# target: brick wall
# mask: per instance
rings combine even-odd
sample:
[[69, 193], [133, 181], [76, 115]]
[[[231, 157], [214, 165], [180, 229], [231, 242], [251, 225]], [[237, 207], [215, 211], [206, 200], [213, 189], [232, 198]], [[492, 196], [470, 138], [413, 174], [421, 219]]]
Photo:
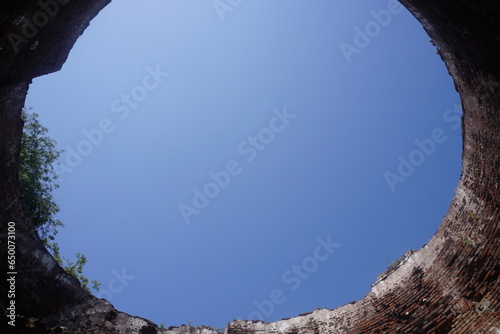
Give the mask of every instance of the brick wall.
[[[408, 255], [404, 262], [392, 271], [381, 275], [365, 298], [333, 310], [319, 309], [290, 319], [269, 323], [254, 321], [233, 321], [228, 325], [227, 334], [280, 333], [455, 333], [459, 334], [500, 333], [500, 290], [499, 286], [500, 230], [500, 2], [496, 0], [400, 0], [422, 25], [434, 42], [461, 96], [463, 115], [463, 169], [461, 179], [447, 214], [437, 232], [423, 248]], [[24, 332], [35, 333], [60, 332], [71, 330], [87, 333], [181, 333], [195, 329], [182, 327], [164, 330], [147, 320], [116, 311], [108, 302], [94, 298], [83, 290], [71, 277], [67, 277], [48, 254], [23, 214], [20, 204], [17, 177], [17, 156], [21, 135], [20, 110], [24, 103], [27, 87], [32, 78], [60, 69], [72, 46], [91, 20], [110, 0], [49, 0], [59, 4], [58, 10], [47, 23], [37, 22], [44, 27], [14, 48], [9, 36], [22, 34], [19, 24], [21, 18], [32, 18], [41, 8], [40, 1], [20, 0], [0, 3], [0, 144], [0, 227], [4, 230], [8, 221], [15, 221], [21, 234], [19, 240], [19, 260], [22, 265], [17, 283], [24, 296], [18, 310], [20, 314], [39, 319], [35, 328], [22, 327]], [[1, 306], [5, 307], [6, 285], [4, 280], [0, 282]], [[0, 258], [6, 258], [6, 247], [1, 247]], [[5, 322], [0, 323], [0, 332], [7, 332], [3, 327]], [[6, 236], [1, 234], [0, 241], [4, 245]], [[205, 328], [199, 334], [213, 330]]]

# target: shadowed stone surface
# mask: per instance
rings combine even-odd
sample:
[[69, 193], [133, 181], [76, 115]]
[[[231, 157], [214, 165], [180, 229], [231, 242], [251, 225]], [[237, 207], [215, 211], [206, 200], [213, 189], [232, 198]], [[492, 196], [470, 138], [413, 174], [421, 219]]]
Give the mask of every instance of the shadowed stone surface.
[[[458, 333], [500, 333], [500, 226], [500, 1], [400, 0], [423, 26], [435, 44], [460, 94], [463, 108], [463, 167], [461, 177], [447, 214], [437, 232], [423, 248], [408, 255], [403, 263], [388, 275], [382, 275], [364, 299], [333, 310], [319, 309], [297, 317], [270, 323], [240, 320], [229, 322], [227, 334], [280, 333]], [[211, 334], [217, 332], [211, 328], [182, 326], [160, 329], [150, 321], [117, 311], [109, 302], [94, 297], [81, 288], [78, 281], [63, 271], [46, 251], [22, 210], [18, 177], [18, 161], [22, 131], [21, 110], [32, 78], [59, 70], [76, 40], [109, 0], [43, 0], [39, 1], [21, 0], [0, 3], [0, 259], [7, 258], [7, 223], [16, 222], [17, 238], [16, 324], [16, 329], [8, 326], [6, 316], [0, 323], [0, 333], [132, 333]], [[6, 279], [0, 281], [0, 307], [3, 311], [8, 307]], [[1, 260], [0, 267], [3, 276], [7, 272], [6, 261]]]

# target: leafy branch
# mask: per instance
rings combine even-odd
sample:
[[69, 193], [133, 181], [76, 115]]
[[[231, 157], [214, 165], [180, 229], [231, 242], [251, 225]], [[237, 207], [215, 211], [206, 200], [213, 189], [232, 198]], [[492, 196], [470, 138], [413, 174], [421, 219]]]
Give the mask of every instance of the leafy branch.
[[[59, 177], [54, 171], [53, 166], [63, 152], [56, 149], [57, 142], [48, 136], [48, 129], [41, 124], [36, 113], [29, 113], [27, 109], [22, 109], [22, 118], [24, 123], [19, 162], [19, 178], [21, 189], [23, 207], [39, 236], [48, 250], [65, 271], [77, 278], [85, 289], [90, 292], [89, 280], [83, 273], [83, 268], [87, 262], [86, 256], [80, 253], [76, 253], [76, 263], [61, 255], [58, 243], [54, 241], [59, 229], [65, 225], [54, 216], [59, 212], [59, 207], [52, 195], [52, 191], [60, 187], [56, 182]], [[93, 279], [91, 288], [98, 291], [101, 284]]]

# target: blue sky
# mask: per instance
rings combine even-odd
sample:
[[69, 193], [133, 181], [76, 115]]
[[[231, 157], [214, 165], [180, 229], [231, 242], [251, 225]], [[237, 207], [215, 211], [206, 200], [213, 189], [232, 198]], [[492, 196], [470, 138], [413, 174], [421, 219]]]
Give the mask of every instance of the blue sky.
[[96, 17], [72, 50], [62, 71], [33, 80], [26, 105], [33, 107], [65, 153], [61, 157], [62, 186], [54, 195], [61, 208], [58, 218], [66, 224], [57, 237], [64, 255], [70, 257], [78, 251], [87, 255], [86, 275], [103, 283], [99, 296], [110, 299], [117, 309], [169, 325], [188, 324], [221, 327], [237, 317], [273, 321], [322, 307], [334, 308], [363, 297], [380, 272], [409, 249], [419, 249], [434, 234], [448, 208], [460, 174], [461, 141], [459, 123], [459, 99], [447, 70], [423, 29], [411, 15], [391, 1], [272, 1], [239, 1], [149, 0], [145, 1], [115, 0]]

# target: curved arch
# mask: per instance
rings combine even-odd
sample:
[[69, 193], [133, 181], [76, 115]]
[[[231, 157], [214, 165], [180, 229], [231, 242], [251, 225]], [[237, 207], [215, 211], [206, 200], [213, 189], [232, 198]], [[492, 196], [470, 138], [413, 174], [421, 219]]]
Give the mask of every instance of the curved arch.
[[[461, 179], [447, 214], [435, 235], [423, 248], [410, 255], [405, 263], [382, 281], [377, 283], [363, 300], [333, 310], [319, 309], [299, 317], [272, 323], [234, 321], [229, 324], [228, 333], [266, 332], [341, 333], [436, 333], [461, 332], [489, 333], [500, 326], [499, 250], [500, 192], [500, 134], [500, 4], [496, 1], [400, 0], [422, 24], [436, 45], [461, 96], [463, 108], [463, 166]], [[20, 114], [31, 79], [60, 69], [73, 45], [92, 19], [110, 1], [52, 0], [45, 2], [26, 0], [11, 4], [0, 4], [3, 15], [0, 19], [0, 132], [0, 223], [3, 231], [9, 221], [16, 221], [19, 271], [16, 292], [27, 297], [16, 304], [18, 314], [39, 318], [38, 328], [42, 333], [63, 326], [88, 332], [119, 332], [129, 330], [134, 332], [153, 333], [159, 329], [150, 321], [118, 312], [108, 302], [94, 298], [83, 290], [75, 279], [67, 276], [48, 254], [24, 215], [20, 203], [20, 194], [17, 176], [19, 148], [22, 129]], [[32, 30], [22, 32], [22, 17], [34, 20]], [[40, 12], [40, 5], [50, 6], [45, 19]], [[6, 296], [7, 286], [2, 285], [2, 299]], [[464, 245], [464, 240], [474, 240], [473, 246]], [[6, 234], [1, 234], [2, 245], [6, 245]], [[6, 247], [1, 248], [2, 257], [6, 259]]]

